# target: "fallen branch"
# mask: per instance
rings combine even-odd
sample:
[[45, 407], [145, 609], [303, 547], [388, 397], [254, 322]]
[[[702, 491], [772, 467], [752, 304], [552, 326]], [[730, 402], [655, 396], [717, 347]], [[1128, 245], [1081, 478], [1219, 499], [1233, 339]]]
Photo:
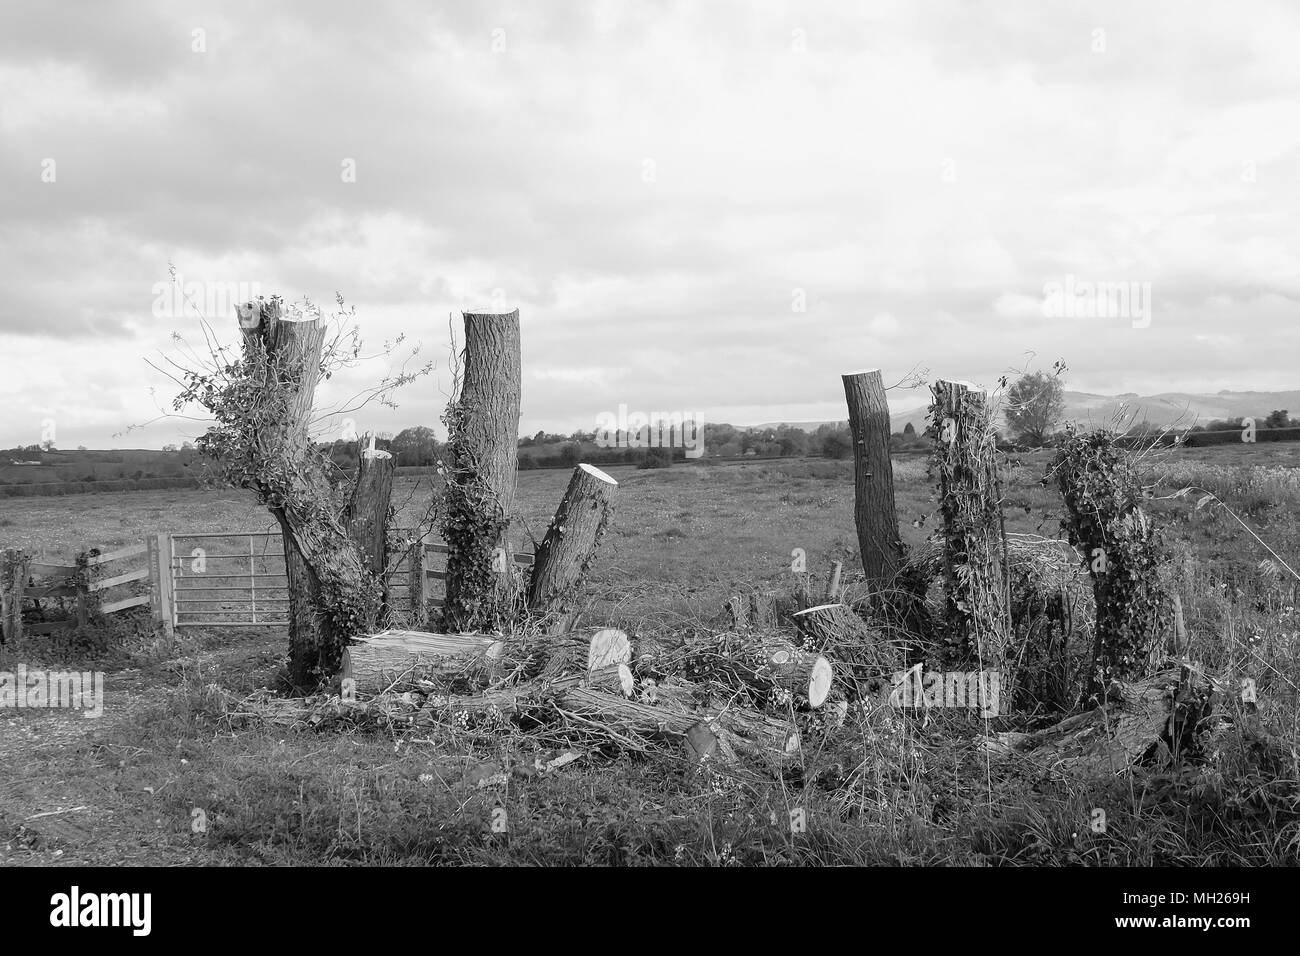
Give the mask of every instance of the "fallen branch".
[[1174, 752], [1190, 740], [1191, 729], [1211, 711], [1216, 689], [1212, 681], [1202, 679], [1194, 682], [1189, 671], [1170, 668], [1137, 683], [1112, 682], [1108, 704], [1068, 717], [1051, 727], [1031, 733], [1000, 733], [985, 742], [986, 749], [996, 755], [1019, 754], [1058, 772], [1081, 775], [1125, 772], [1157, 751]]

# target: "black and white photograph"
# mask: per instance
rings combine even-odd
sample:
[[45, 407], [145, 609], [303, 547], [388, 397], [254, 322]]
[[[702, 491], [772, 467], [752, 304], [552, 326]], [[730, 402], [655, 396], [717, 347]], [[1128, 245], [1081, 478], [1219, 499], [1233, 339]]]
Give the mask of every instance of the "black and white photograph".
[[[755, 0], [437, 0], [3, 0], [0, 4], [0, 871], [8, 925], [86, 939], [178, 938], [200, 926], [176, 899], [190, 894], [315, 911], [286, 935], [364, 928], [368, 945], [421, 944], [419, 895], [461, 882], [465, 908], [532, 896], [471, 871], [548, 868], [561, 894], [539, 928], [587, 912], [595, 893], [621, 895], [620, 932], [663, 934], [707, 897], [716, 921], [741, 889], [717, 869], [760, 870], [806, 933], [840, 908], [781, 872], [841, 869], [881, 919], [931, 920], [942, 897], [966, 893], [1014, 936], [1053, 890], [1077, 902], [1062, 932], [1090, 940], [1168, 928], [1240, 945], [1300, 850], [1300, 4], [1155, 0]], [[681, 870], [672, 894], [592, 871]]]

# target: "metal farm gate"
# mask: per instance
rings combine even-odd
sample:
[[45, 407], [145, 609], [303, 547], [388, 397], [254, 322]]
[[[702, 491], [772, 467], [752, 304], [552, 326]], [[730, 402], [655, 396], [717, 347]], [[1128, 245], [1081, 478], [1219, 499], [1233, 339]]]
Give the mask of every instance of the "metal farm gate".
[[160, 536], [159, 550], [166, 548], [165, 559], [169, 574], [170, 594], [163, 606], [170, 606], [171, 626], [216, 626], [225, 627], [286, 625], [288, 621], [287, 575], [280, 533], [179, 533]]

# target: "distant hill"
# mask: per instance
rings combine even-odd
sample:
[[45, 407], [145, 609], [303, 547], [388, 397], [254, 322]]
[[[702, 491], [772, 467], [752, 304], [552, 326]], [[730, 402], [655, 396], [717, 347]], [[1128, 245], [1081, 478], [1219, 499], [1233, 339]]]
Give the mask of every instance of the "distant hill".
[[[1293, 417], [1300, 417], [1300, 389], [1276, 392], [1222, 391], [1212, 394], [1169, 392], [1145, 396], [1134, 393], [1112, 396], [1070, 391], [1063, 392], [1066, 405], [1065, 419], [1093, 426], [1109, 425], [1123, 405], [1126, 425], [1146, 421], [1157, 426], [1176, 424], [1187, 427], [1215, 420], [1253, 417], [1262, 421], [1273, 409], [1287, 409]], [[891, 415], [891, 431], [900, 433], [909, 421], [918, 432], [927, 425], [925, 412], [922, 408]], [[810, 432], [825, 424], [838, 424], [824, 421], [765, 422], [751, 427], [758, 430], [786, 425]]]
[[805, 421], [771, 422], [748, 426], [735, 426], [739, 428], [746, 428], [759, 431], [787, 426], [799, 429], [810, 433], [814, 432], [823, 425], [847, 424], [847, 418], [839, 422], [829, 421]]
[[1134, 395], [1106, 396], [1068, 391], [1064, 393], [1067, 419], [1094, 425], [1108, 424], [1122, 409], [1126, 419], [1135, 422], [1147, 421], [1157, 426], [1176, 425], [1183, 427], [1203, 425], [1212, 420], [1251, 417], [1261, 421], [1274, 409], [1286, 409], [1295, 417], [1300, 417], [1300, 390], [1275, 392], [1239, 392], [1223, 391], [1213, 394], [1171, 392], [1145, 396]]

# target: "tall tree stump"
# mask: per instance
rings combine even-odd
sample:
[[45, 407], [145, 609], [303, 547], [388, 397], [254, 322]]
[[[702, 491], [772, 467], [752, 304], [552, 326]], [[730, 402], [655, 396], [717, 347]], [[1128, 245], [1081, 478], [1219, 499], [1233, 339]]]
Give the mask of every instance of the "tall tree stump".
[[855, 499], [854, 518], [863, 566], [867, 581], [874, 590], [889, 588], [902, 562], [902, 544], [899, 537], [890, 446], [890, 422], [888, 406], [880, 370], [872, 369], [842, 375], [848, 409], [855, 461]]
[[1070, 544], [1079, 551], [1092, 579], [1096, 610], [1092, 659], [1086, 694], [1099, 701], [1112, 680], [1134, 680], [1145, 675], [1161, 652], [1160, 639], [1167, 633], [1174, 606], [1160, 572], [1170, 557], [1157, 527], [1143, 509], [1144, 487], [1131, 458], [1114, 441], [1114, 436], [1102, 429], [1082, 435], [1069, 425], [1052, 467], [1068, 514], [1063, 524]]
[[513, 617], [515, 578], [500, 569], [499, 555], [511, 555], [508, 532], [513, 511], [517, 474], [517, 452], [521, 394], [520, 316], [517, 310], [507, 314], [463, 313], [465, 336], [463, 375], [460, 388], [444, 419], [448, 432], [448, 506], [441, 533], [448, 547], [444, 617], [448, 627], [461, 630], [495, 627]]
[[960, 665], [976, 663], [984, 669], [1005, 669], [1011, 630], [1005, 540], [996, 463], [996, 437], [984, 392], [966, 383], [939, 380], [932, 387], [931, 430], [934, 441], [934, 463], [938, 479], [944, 543], [945, 614], [948, 627], [946, 663]]
[[300, 688], [311, 689], [340, 670], [343, 652], [352, 635], [374, 631], [379, 604], [378, 588], [333, 504], [334, 498], [322, 459], [308, 433], [312, 409], [327, 329], [315, 311], [284, 309], [279, 298], [248, 302], [237, 307], [252, 407], [248, 420], [237, 424], [238, 431], [217, 433], [219, 442], [231, 443], [241, 457], [232, 480], [256, 491], [278, 521], [283, 534], [290, 600], [289, 679]]
[[375, 578], [380, 590], [380, 608], [377, 624], [386, 624], [389, 613], [389, 590], [387, 581], [388, 535], [389, 512], [396, 462], [389, 452], [372, 448], [361, 451], [355, 482], [343, 518], [349, 536], [358, 550], [364, 566]]

